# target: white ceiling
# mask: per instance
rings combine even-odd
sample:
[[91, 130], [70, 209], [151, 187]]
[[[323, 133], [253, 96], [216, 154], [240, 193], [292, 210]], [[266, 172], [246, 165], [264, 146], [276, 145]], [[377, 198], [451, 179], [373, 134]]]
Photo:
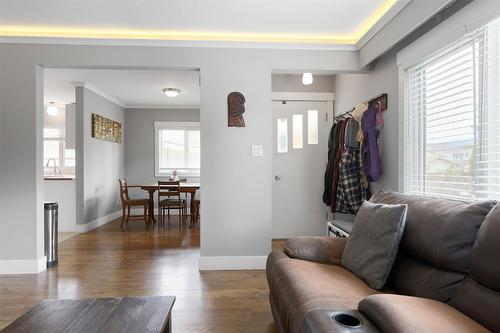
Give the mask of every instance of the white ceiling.
[[[143, 32], [165, 34], [185, 34], [185, 38], [196, 36], [202, 39], [229, 39], [236, 40], [269, 38], [274, 37], [305, 39], [323, 38], [358, 39], [397, 3], [406, 3], [410, 0], [225, 0], [38, 0], [0, 0], [0, 33], [12, 28], [29, 31], [39, 31], [43, 29], [68, 33], [91, 29], [98, 33]], [[350, 44], [356, 43], [351, 40]]]
[[[128, 108], [199, 108], [200, 102], [199, 71], [164, 71], [142, 70], [76, 69], [44, 69], [44, 105], [53, 102], [59, 106], [75, 102], [75, 87], [73, 82], [83, 82], [86, 86], [122, 106]], [[181, 89], [181, 94], [174, 98], [169, 98], [162, 92], [162, 88], [169, 87]]]

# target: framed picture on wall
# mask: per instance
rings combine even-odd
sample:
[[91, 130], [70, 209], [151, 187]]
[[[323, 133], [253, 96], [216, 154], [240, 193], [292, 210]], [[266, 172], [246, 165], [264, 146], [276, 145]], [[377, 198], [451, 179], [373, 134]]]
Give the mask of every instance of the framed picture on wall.
[[117, 143], [121, 143], [121, 123], [115, 121], [105, 117], [99, 115], [95, 113], [92, 113], [92, 117], [91, 136], [98, 139], [109, 141]]

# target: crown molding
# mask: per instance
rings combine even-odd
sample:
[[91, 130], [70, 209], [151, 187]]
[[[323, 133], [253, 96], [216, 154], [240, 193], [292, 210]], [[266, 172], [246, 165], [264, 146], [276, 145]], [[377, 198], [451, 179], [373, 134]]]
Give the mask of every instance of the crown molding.
[[125, 104], [120, 100], [108, 94], [102, 90], [86, 82], [78, 81], [72, 81], [69, 83], [76, 87], [83, 87], [90, 90], [104, 98], [118, 105], [124, 109], [152, 109], [156, 110], [165, 109], [178, 110], [183, 109], [181, 110], [187, 109], [200, 110], [200, 105], [189, 104], [187, 105], [163, 105], [131, 104]]
[[367, 32], [359, 39], [355, 45], [355, 49], [358, 50], [362, 48], [365, 44], [379, 32], [397, 15], [408, 5], [414, 0], [398, 0]]
[[126, 107], [124, 103], [118, 99], [108, 94], [102, 90], [88, 83], [79, 81], [73, 81], [69, 82], [76, 87], [83, 87], [90, 90], [104, 98], [114, 103], [123, 108], [125, 108]]
[[351, 51], [356, 51], [356, 44], [301, 43], [279, 42], [222, 41], [174, 40], [125, 39], [78, 38], [64, 37], [40, 37], [18, 36], [0, 36], [0, 43], [9, 44], [39, 44], [62, 45], [108, 46], [123, 46], [146, 47], [175, 47], [198, 48], [222, 48], [257, 49], [312, 50]]
[[200, 105], [125, 105], [124, 109], [142, 109], [161, 110], [198, 110], [200, 109]]

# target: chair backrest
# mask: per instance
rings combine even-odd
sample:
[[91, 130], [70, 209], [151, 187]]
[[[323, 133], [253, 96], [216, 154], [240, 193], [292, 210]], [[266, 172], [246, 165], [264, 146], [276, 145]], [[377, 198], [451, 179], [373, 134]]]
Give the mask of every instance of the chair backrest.
[[161, 200], [161, 197], [166, 197], [176, 199], [180, 202], [180, 183], [177, 179], [177, 181], [158, 181], [158, 202], [162, 201]]
[[119, 179], [120, 189], [120, 198], [123, 205], [126, 201], [130, 200], [128, 192], [127, 183], [125, 179]]

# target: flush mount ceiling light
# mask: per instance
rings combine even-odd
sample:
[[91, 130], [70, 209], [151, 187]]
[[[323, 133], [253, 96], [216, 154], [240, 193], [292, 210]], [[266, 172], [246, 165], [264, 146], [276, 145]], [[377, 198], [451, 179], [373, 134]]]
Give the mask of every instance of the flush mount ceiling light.
[[54, 104], [54, 102], [50, 102], [50, 104], [46, 109], [47, 114], [51, 116], [57, 116], [59, 111], [57, 107]]
[[177, 97], [180, 93], [181, 92], [180, 89], [176, 88], [163, 88], [162, 91], [169, 97]]
[[312, 73], [304, 73], [302, 79], [302, 83], [305, 85], [311, 85], [313, 82], [313, 78]]

